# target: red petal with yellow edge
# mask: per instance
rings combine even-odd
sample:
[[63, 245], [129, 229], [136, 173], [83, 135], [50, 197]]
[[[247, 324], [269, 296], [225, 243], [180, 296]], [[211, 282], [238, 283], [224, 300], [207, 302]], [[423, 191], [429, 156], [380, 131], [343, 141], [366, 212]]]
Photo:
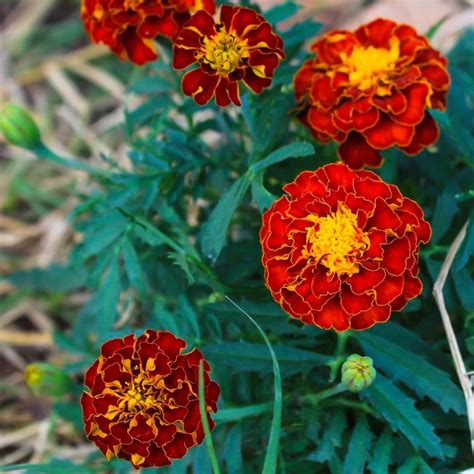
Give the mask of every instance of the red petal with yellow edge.
[[405, 111], [391, 118], [398, 123], [406, 125], [418, 125], [424, 118], [427, 99], [430, 93], [430, 87], [425, 83], [416, 83], [407, 87], [403, 92], [407, 100], [407, 107]]
[[422, 75], [435, 89], [442, 90], [446, 90], [450, 83], [450, 78], [448, 73], [446, 69], [439, 65], [429, 65], [421, 68]]
[[401, 238], [393, 240], [390, 244], [384, 246], [383, 260], [381, 264], [391, 275], [402, 275], [406, 269], [406, 262], [410, 254], [411, 250], [409, 241], [406, 236]]
[[418, 124], [415, 128], [415, 132], [411, 142], [408, 146], [400, 148], [405, 153], [410, 155], [414, 155], [418, 154], [421, 150], [432, 144], [436, 142], [439, 136], [439, 130], [438, 126], [430, 114], [427, 111], [422, 122]]
[[359, 169], [366, 165], [377, 167], [381, 166], [382, 162], [382, 158], [378, 150], [375, 149], [370, 146], [362, 135], [354, 132], [349, 134], [346, 140], [341, 145], [338, 150], [338, 154], [342, 160], [346, 163], [353, 169]]
[[350, 329], [359, 330], [363, 330], [367, 329], [371, 327], [376, 323], [381, 323], [385, 322], [389, 319], [391, 311], [390, 306], [387, 305], [383, 306], [375, 306], [368, 310], [352, 317], [350, 320]]
[[373, 289], [382, 281], [383, 281], [386, 275], [385, 271], [382, 269], [375, 270], [373, 271], [366, 269], [362, 266], [361, 266], [358, 273], [355, 274], [345, 280], [345, 283], [347, 283], [355, 294], [360, 295], [369, 291]]
[[209, 75], [205, 73], [200, 69], [196, 69], [189, 72], [184, 75], [182, 81], [182, 88], [184, 93], [189, 96], [193, 97], [196, 102], [200, 105], [205, 105], [213, 96], [219, 80], [219, 76], [215, 75]]
[[355, 315], [363, 311], [366, 311], [372, 307], [374, 303], [374, 299], [373, 295], [364, 293], [365, 294], [359, 294], [353, 293], [348, 285], [343, 285], [340, 295], [341, 302], [341, 306], [346, 313], [350, 315]]
[[333, 328], [337, 331], [344, 331], [350, 328], [349, 320], [349, 316], [342, 308], [337, 296], [326, 303], [326, 305], [319, 311], [315, 311], [312, 313], [314, 324], [324, 329], [329, 329]]
[[365, 25], [356, 30], [355, 34], [357, 38], [364, 46], [369, 45], [373, 46], [376, 48], [384, 48], [389, 49], [389, 42], [392, 37], [392, 34], [396, 26], [396, 23], [390, 20], [382, 19], [377, 19]]
[[153, 61], [157, 59], [157, 55], [153, 47], [145, 44], [142, 39], [138, 36], [134, 30], [129, 29], [122, 35], [122, 41], [125, 49], [131, 61], [138, 65], [142, 65], [148, 62]]
[[377, 149], [386, 149], [396, 145], [400, 147], [407, 146], [411, 143], [415, 131], [414, 127], [403, 125], [395, 122], [386, 116], [382, 116], [377, 124], [372, 128], [365, 131], [364, 135], [369, 145]]
[[386, 276], [384, 280], [375, 288], [376, 296], [376, 301], [378, 305], [385, 305], [390, 303], [396, 298], [402, 294], [404, 284], [404, 280], [403, 276]]

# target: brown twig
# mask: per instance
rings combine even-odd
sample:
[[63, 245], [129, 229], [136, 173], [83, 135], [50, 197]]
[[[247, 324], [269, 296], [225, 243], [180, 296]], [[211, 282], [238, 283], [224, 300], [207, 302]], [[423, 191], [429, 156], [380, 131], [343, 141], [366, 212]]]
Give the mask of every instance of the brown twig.
[[452, 243], [447, 254], [433, 288], [433, 294], [440, 312], [452, 356], [456, 370], [464, 395], [466, 401], [468, 421], [470, 430], [471, 448], [474, 455], [474, 400], [473, 387], [468, 373], [467, 372], [452, 325], [450, 317], [446, 307], [443, 293], [443, 289], [453, 261], [465, 237], [467, 228], [469, 221], [467, 221]]

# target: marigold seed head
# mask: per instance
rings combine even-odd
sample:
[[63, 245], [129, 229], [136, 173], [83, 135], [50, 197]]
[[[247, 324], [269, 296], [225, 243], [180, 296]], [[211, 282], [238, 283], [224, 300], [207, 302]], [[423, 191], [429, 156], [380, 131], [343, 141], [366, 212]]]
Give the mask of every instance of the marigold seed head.
[[41, 145], [41, 140], [40, 131], [28, 112], [20, 106], [13, 104], [8, 104], [0, 109], [0, 132], [4, 137], [6, 141], [12, 144], [26, 149], [33, 150]]
[[36, 397], [60, 397], [68, 393], [72, 386], [72, 382], [68, 375], [59, 367], [46, 363], [33, 363], [26, 367], [24, 375], [26, 382]]
[[359, 392], [367, 388], [372, 384], [376, 377], [376, 372], [373, 366], [373, 362], [371, 358], [366, 356], [361, 356], [356, 354], [352, 354], [347, 358], [342, 367], [342, 376], [341, 380], [348, 390], [355, 393]]

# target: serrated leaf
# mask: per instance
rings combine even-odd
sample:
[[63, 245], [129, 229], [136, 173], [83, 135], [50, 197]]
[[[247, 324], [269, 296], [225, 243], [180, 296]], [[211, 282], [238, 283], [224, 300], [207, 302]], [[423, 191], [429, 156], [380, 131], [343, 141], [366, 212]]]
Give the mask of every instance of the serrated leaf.
[[[250, 371], [265, 372], [271, 372], [272, 368], [271, 358], [264, 344], [241, 342], [237, 343], [233, 342], [225, 342], [218, 344], [208, 344], [202, 349], [208, 357], [213, 358], [223, 364], [228, 365], [234, 368], [236, 372], [246, 372]], [[327, 356], [280, 344], [273, 346], [279, 362], [282, 372], [286, 376], [301, 372], [307, 372], [312, 369], [325, 364], [331, 359]]]
[[390, 471], [387, 470], [392, 463], [391, 457], [393, 445], [393, 439], [391, 430], [387, 427], [386, 427], [374, 446], [372, 458], [368, 466], [369, 470], [374, 474], [386, 474]]
[[247, 191], [250, 183], [247, 177], [243, 176], [233, 183], [220, 199], [217, 205], [211, 213], [206, 223], [202, 226], [202, 230], [200, 236], [201, 247], [204, 255], [213, 262], [218, 258], [225, 244], [227, 231], [234, 213]]
[[307, 142], [295, 141], [276, 150], [271, 153], [264, 159], [252, 165], [250, 168], [250, 173], [256, 173], [272, 165], [290, 158], [295, 158], [309, 156], [313, 155], [315, 152], [313, 146]]
[[121, 244], [122, 253], [125, 265], [125, 270], [129, 280], [132, 287], [140, 291], [146, 291], [147, 285], [144, 274], [141, 267], [137, 253], [135, 249], [128, 238], [125, 238]]
[[416, 474], [418, 469], [419, 461], [419, 457], [416, 455], [409, 457], [400, 467], [397, 471], [397, 474]]
[[451, 380], [448, 374], [440, 370], [429, 363], [422, 357], [406, 350], [399, 346], [369, 332], [362, 332], [356, 335], [361, 344], [364, 352], [374, 360], [374, 365], [377, 369], [382, 368], [386, 374], [390, 375], [392, 379], [402, 381], [416, 392], [420, 397], [427, 396], [439, 404], [446, 413], [451, 409], [460, 414], [465, 413], [465, 406], [461, 390]]
[[363, 474], [365, 465], [368, 459], [369, 455], [372, 438], [373, 437], [368, 423], [366, 418], [364, 415], [360, 415], [358, 419], [352, 434], [347, 455], [346, 456], [344, 464], [344, 474]]
[[97, 324], [99, 340], [103, 343], [107, 338], [115, 322], [117, 315], [117, 307], [119, 300], [121, 287], [120, 282], [118, 256], [115, 256], [112, 261], [107, 271], [107, 274], [104, 279], [103, 284], [96, 296], [98, 302], [101, 308], [101, 310], [97, 316]]
[[170, 252], [166, 255], [172, 260], [174, 264], [181, 268], [187, 277], [188, 285], [193, 285], [195, 281], [194, 276], [192, 273], [187, 260], [186, 255], [180, 252]]
[[284, 21], [290, 18], [300, 10], [301, 6], [290, 0], [275, 6], [265, 12], [265, 17], [267, 21], [274, 25], [282, 21]]
[[369, 401], [377, 413], [385, 419], [390, 425], [393, 431], [401, 431], [414, 447], [423, 449], [426, 453], [433, 457], [444, 459], [440, 438], [434, 432], [434, 427], [424, 419], [420, 412], [416, 409], [414, 401], [406, 395], [389, 380], [378, 373], [375, 382], [366, 390], [362, 392], [361, 396]]
[[322, 463], [329, 460], [333, 457], [336, 447], [340, 447], [343, 433], [346, 426], [346, 418], [342, 410], [337, 411], [332, 413], [327, 427], [326, 427], [324, 435], [316, 450], [306, 457], [306, 460], [319, 463]]

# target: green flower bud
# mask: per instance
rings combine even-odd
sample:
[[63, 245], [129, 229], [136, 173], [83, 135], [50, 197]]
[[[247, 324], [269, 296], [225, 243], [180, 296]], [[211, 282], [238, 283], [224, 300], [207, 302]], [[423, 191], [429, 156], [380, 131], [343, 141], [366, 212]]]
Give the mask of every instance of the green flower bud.
[[35, 396], [41, 397], [39, 396], [59, 397], [64, 395], [70, 391], [72, 384], [71, 379], [65, 374], [63, 370], [56, 366], [46, 363], [34, 363], [27, 366], [24, 374], [26, 382], [31, 389]]
[[369, 357], [365, 357], [355, 354], [350, 355], [342, 366], [342, 382], [349, 391], [356, 393], [370, 386], [375, 379], [376, 375], [376, 372], [373, 366], [373, 360]]
[[0, 109], [0, 132], [4, 137], [7, 142], [20, 147], [31, 150], [37, 148], [41, 143], [41, 139], [39, 129], [27, 111], [20, 107], [14, 104], [8, 104]]

